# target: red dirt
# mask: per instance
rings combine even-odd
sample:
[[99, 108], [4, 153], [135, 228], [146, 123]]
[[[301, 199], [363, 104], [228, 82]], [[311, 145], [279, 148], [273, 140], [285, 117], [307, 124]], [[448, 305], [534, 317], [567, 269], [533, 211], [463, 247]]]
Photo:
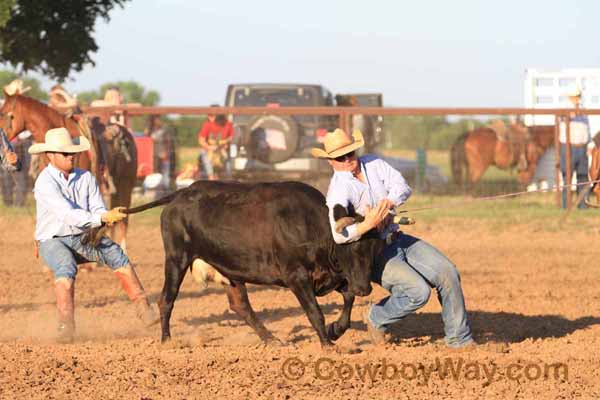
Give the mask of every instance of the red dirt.
[[[55, 307], [50, 275], [43, 273], [31, 250], [32, 223], [29, 217], [0, 217], [0, 354], [0, 398], [10, 398], [234, 398], [429, 398], [494, 399], [517, 398], [600, 398], [600, 298], [598, 264], [600, 248], [589, 245], [598, 232], [585, 232], [573, 226], [566, 231], [539, 231], [524, 224], [501, 233], [475, 221], [460, 227], [438, 221], [434, 226], [420, 223], [409, 229], [444, 250], [459, 266], [473, 331], [480, 345], [470, 350], [454, 351], [443, 346], [440, 307], [434, 295], [427, 306], [395, 327], [400, 343], [386, 346], [371, 345], [361, 315], [368, 301], [382, 298], [386, 292], [377, 286], [369, 298], [359, 298], [354, 310], [351, 329], [338, 341], [339, 352], [323, 352], [302, 309], [289, 291], [275, 288], [251, 286], [250, 299], [261, 320], [287, 345], [283, 347], [264, 347], [248, 327], [229, 310], [223, 290], [215, 285], [202, 292], [189, 275], [185, 280], [172, 317], [173, 340], [167, 345], [159, 344], [160, 328], [142, 329], [135, 318], [134, 311], [114, 276], [105, 268], [80, 273], [76, 284], [77, 342], [71, 345], [55, 345]], [[162, 246], [157, 225], [137, 224], [133, 219], [128, 243], [129, 253], [152, 300], [156, 301], [163, 284]], [[320, 299], [330, 322], [341, 310], [341, 296], [333, 294]], [[457, 368], [462, 359], [462, 368], [457, 377], [443, 376], [443, 366], [452, 361]], [[298, 363], [304, 364], [304, 375], [290, 379], [281, 372], [285, 365], [289, 375], [300, 371]], [[563, 362], [568, 371], [558, 370], [547, 366]], [[491, 380], [484, 373], [493, 371]]]

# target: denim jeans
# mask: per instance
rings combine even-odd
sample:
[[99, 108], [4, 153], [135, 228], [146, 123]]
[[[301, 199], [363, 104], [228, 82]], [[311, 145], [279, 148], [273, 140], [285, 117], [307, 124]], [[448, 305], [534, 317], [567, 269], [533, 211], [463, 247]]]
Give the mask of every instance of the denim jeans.
[[44, 261], [53, 271], [56, 279], [61, 278], [75, 279], [77, 272], [77, 265], [88, 262], [98, 262], [106, 265], [110, 268], [114, 270], [129, 264], [129, 260], [120, 247], [110, 239], [103, 237], [97, 247], [81, 243], [81, 235], [70, 235], [50, 239], [39, 242], [39, 252]]
[[[587, 146], [571, 146], [571, 173], [575, 172], [577, 181], [577, 184], [588, 181], [588, 165]], [[570, 193], [571, 189], [567, 183], [566, 174], [566, 144], [560, 144], [560, 165], [563, 182], [562, 197], [562, 208], [567, 209], [567, 197]], [[584, 189], [584, 185], [578, 185], [576, 189], [577, 195]], [[588, 206], [582, 201], [578, 206], [579, 209], [584, 209]]]
[[428, 243], [410, 235], [401, 234], [395, 242], [387, 246], [382, 253], [376, 260], [372, 280], [390, 292], [390, 296], [386, 297], [372, 307], [369, 313], [369, 319], [375, 328], [385, 331], [387, 326], [400, 320], [423, 306], [428, 302], [432, 287], [437, 290], [438, 298], [442, 306], [442, 316], [446, 343], [452, 347], [459, 347], [473, 341], [465, 306], [459, 274], [453, 263], [439, 251]]

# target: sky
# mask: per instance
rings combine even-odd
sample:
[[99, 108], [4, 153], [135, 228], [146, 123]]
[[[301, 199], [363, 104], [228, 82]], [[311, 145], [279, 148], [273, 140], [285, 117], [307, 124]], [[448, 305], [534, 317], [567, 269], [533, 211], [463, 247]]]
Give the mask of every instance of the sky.
[[[134, 80], [161, 93], [161, 105], [178, 106], [200, 106], [223, 102], [228, 83], [274, 82], [319, 83], [334, 93], [353, 92], [383, 92], [385, 105], [403, 107], [519, 107], [524, 105], [523, 83], [526, 68], [552, 69], [600, 67], [600, 0], [505, 0], [501, 1], [471, 0], [387, 0], [305, 0], [301, 1], [241, 0], [200, 1], [188, 0], [133, 0], [112, 11], [110, 22], [97, 21], [95, 37], [100, 49], [92, 57], [97, 64], [72, 75], [66, 86], [72, 92], [96, 89], [107, 81]], [[48, 89], [52, 82], [41, 77], [43, 85]]]

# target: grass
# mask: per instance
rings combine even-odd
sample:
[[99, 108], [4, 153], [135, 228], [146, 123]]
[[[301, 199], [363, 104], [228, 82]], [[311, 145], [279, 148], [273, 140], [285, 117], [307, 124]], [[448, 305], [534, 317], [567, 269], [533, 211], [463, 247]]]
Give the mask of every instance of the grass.
[[[442, 174], [449, 178], [451, 178], [452, 173], [450, 163], [450, 155], [449, 151], [439, 150], [427, 150], [427, 161], [428, 165], [437, 166]], [[516, 180], [516, 176], [507, 170], [502, 170], [494, 166], [487, 169], [482, 179], [483, 182], [488, 182], [512, 180]], [[392, 150], [386, 150], [384, 153], [388, 156], [404, 158], [414, 160], [416, 160], [416, 151], [412, 150], [401, 150], [396, 149]]]
[[[514, 198], [491, 200], [482, 200], [475, 197], [463, 196], [439, 196], [419, 194], [413, 195], [407, 204], [400, 208], [404, 210], [413, 210], [430, 207], [433, 209], [409, 212], [405, 214], [414, 218], [419, 222], [430, 224], [454, 224], [468, 230], [468, 223], [473, 221], [488, 224], [494, 229], [501, 230], [512, 226], [527, 225], [533, 225], [535, 229], [542, 231], [571, 230], [578, 231], [582, 229], [597, 230], [600, 225], [600, 214], [597, 210], [591, 209], [583, 211], [575, 210], [563, 224], [559, 221], [565, 212], [556, 206], [555, 193], [533, 193]], [[30, 197], [25, 208], [7, 207], [0, 205], [0, 218], [9, 218], [16, 221], [24, 218], [29, 220], [33, 224], [35, 220], [35, 207]], [[159, 207], [135, 215], [132, 222], [147, 225], [156, 225], [163, 207]], [[141, 199], [137, 204], [145, 203], [151, 199]]]

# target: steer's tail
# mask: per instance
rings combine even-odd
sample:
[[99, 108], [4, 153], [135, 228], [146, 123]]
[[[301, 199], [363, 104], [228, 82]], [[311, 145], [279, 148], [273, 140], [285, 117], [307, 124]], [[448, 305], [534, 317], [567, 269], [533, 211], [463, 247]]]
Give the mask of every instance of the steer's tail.
[[133, 214], [141, 212], [152, 208], [170, 203], [179, 193], [179, 190], [152, 202], [136, 207], [130, 208], [123, 211], [126, 214]]

